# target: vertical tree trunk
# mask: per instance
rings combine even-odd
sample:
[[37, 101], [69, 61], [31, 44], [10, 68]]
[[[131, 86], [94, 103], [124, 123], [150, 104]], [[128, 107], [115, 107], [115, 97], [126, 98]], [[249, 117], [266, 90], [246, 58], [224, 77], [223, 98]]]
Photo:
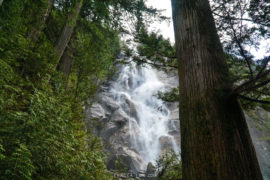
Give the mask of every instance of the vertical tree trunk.
[[59, 63], [59, 71], [63, 73], [66, 77], [68, 80], [70, 72], [71, 71], [72, 61], [72, 57], [73, 51], [72, 47], [68, 47], [68, 49], [67, 47]]
[[40, 18], [39, 18], [37, 23], [36, 21], [35, 27], [28, 33], [28, 37], [32, 39], [34, 43], [36, 41], [37, 41], [42, 31], [45, 27], [45, 25], [47, 18], [48, 18], [54, 3], [54, 0], [46, 0], [46, 8], [42, 9], [41, 10]]
[[83, 3], [84, 0], [77, 0], [76, 5], [75, 3], [75, 8], [72, 10], [67, 19], [67, 21], [59, 38], [55, 47], [57, 63], [55, 67], [55, 69], [57, 65], [58, 65], [61, 58], [69, 42], [78, 18], [80, 11], [82, 7]]
[[262, 177], [255, 152], [243, 113], [236, 96], [232, 95], [231, 85], [228, 74], [228, 69], [222, 47], [218, 37], [208, 0], [172, 0], [173, 17], [177, 54], [179, 65], [180, 103], [181, 137], [181, 148], [184, 180], [248, 180], [253, 180], [262, 179]]

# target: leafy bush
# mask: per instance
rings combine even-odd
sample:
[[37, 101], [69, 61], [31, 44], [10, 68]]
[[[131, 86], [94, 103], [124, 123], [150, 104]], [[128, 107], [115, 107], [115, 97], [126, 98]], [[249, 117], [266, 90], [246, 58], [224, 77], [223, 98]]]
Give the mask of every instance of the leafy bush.
[[180, 155], [176, 154], [173, 150], [169, 152], [164, 153], [166, 154], [162, 154], [156, 162], [157, 178], [159, 180], [181, 180], [182, 178], [182, 167], [180, 159]]

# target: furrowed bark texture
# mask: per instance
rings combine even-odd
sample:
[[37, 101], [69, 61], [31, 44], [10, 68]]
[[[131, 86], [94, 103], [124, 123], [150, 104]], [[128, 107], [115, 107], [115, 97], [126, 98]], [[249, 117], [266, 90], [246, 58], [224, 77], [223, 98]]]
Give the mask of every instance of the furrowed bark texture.
[[57, 65], [56, 63], [55, 69], [59, 63], [60, 60], [69, 42], [78, 18], [80, 11], [82, 7], [83, 3], [84, 0], [77, 0], [76, 5], [75, 3], [75, 8], [73, 9], [68, 17], [67, 21], [63, 30], [60, 37], [59, 38], [55, 47], [56, 53]]
[[173, 16], [177, 54], [179, 65], [180, 103], [181, 137], [181, 151], [183, 170], [183, 180], [209, 180], [213, 179], [224, 180], [253, 180], [262, 179], [262, 177], [255, 152], [244, 116], [241, 108], [236, 96], [232, 96], [232, 90], [228, 75], [228, 70], [225, 58], [216, 30], [208, 0], [172, 0]]

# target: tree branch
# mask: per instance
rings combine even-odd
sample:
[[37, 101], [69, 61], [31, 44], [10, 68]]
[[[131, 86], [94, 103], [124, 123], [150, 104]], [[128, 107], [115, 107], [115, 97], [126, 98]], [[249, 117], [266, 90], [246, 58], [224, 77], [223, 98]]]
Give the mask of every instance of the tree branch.
[[248, 80], [250, 81], [245, 82], [234, 89], [234, 93], [235, 92], [239, 93], [244, 91], [250, 87], [250, 85], [254, 84], [256, 81], [267, 76], [270, 72], [270, 70], [265, 71], [263, 74], [262, 72], [259, 76], [257, 75], [254, 79]]
[[268, 84], [270, 82], [270, 78], [254, 86], [250, 87], [248, 87], [239, 91], [238, 92], [238, 93], [245, 92], [249, 92], [253, 90], [255, 90], [263, 86]]
[[256, 77], [260, 76], [263, 72], [264, 68], [265, 70], [267, 66], [270, 61], [270, 57], [268, 57], [264, 63], [261, 69], [257, 75]]
[[263, 90], [255, 90], [255, 92], [260, 93], [260, 94], [270, 96], [270, 93], [269, 92], [265, 92], [267, 91], [266, 89], [264, 93]]
[[[234, 37], [234, 39], [236, 42], [236, 43], [238, 46], [239, 47], [241, 56], [243, 57], [246, 62], [250, 72], [251, 79], [253, 79], [253, 72], [251, 66], [251, 64], [248, 57], [246, 56], [244, 48], [243, 49], [242, 45], [237, 37], [236, 32], [231, 21], [230, 20], [230, 25], [232, 29]], [[230, 17], [229, 14], [228, 16]]]
[[227, 20], [233, 20], [246, 21], [254, 23], [260, 25], [267, 27], [270, 27], [268, 24], [265, 24], [257, 22], [251, 19], [243, 18], [239, 18], [224, 16], [219, 14], [214, 12], [214, 10], [212, 13], [217, 16], [223, 18]]
[[147, 64], [158, 67], [163, 68], [170, 67], [168, 68], [173, 68], [177, 69], [179, 67], [171, 65], [159, 64], [153, 63], [146, 60], [139, 59], [137, 58], [133, 58], [133, 59], [129, 61], [121, 60], [115, 61], [114, 64], [120, 63], [124, 63], [127, 64], [133, 61], [134, 62], [139, 62], [143, 64]]
[[[240, 52], [239, 50], [241, 56], [243, 57], [249, 69], [250, 73], [251, 79], [253, 79], [253, 73], [250, 62], [249, 63], [249, 59], [245, 53], [245, 51], [243, 47], [242, 46], [242, 45], [237, 36], [236, 29], [235, 31], [234, 25], [232, 21], [233, 19], [230, 15], [230, 14], [227, 10], [227, 9], [224, 5], [223, 3], [222, 6], [227, 15], [228, 16], [223, 16], [227, 21], [228, 19], [228, 22], [230, 26], [233, 33], [233, 39], [234, 39], [236, 43], [239, 48]], [[213, 12], [213, 14], [217, 14], [215, 13]], [[242, 27], [241, 28], [242, 30]]]
[[238, 98], [239, 96], [240, 98], [254, 102], [266, 104], [270, 104], [270, 101], [259, 100], [257, 99], [249, 98], [249, 97], [238, 94]]
[[158, 64], [151, 62], [150, 62], [146, 60], [135, 58], [133, 58], [133, 60], [139, 62], [148, 64], [154, 66], [164, 68], [168, 67], [173, 68], [177, 68], [175, 69], [179, 68], [176, 66], [165, 64]]

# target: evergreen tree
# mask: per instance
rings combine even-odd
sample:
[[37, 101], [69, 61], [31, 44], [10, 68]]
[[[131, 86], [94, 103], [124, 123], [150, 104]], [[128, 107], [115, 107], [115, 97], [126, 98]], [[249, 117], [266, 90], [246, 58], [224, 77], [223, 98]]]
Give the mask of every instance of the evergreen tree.
[[61, 0], [17, 0], [4, 1], [0, 6], [0, 92], [0, 179], [74, 179], [107, 180], [113, 178], [107, 172], [105, 162], [106, 157], [103, 151], [101, 142], [91, 131], [87, 132], [84, 123], [84, 107], [94, 101], [94, 96], [100, 84], [106, 80], [115, 70], [115, 63], [120, 51], [120, 29], [123, 29], [121, 23], [116, 25], [113, 20], [124, 16], [116, 11], [124, 11], [131, 15], [138, 11], [144, 11], [150, 14], [155, 14], [156, 10], [148, 12], [152, 8], [147, 8], [143, 2], [144, 9], [138, 9], [137, 1], [133, 0], [128, 3], [121, 0], [102, 1], [98, 0], [93, 1]]
[[176, 45], [176, 52], [178, 59], [178, 65], [180, 92], [181, 145], [183, 171], [183, 179], [262, 179], [262, 177], [253, 145], [250, 136], [243, 112], [235, 95], [232, 90], [232, 85], [229, 78], [225, 55], [218, 37], [210, 7], [209, 2], [205, 0], [200, 1], [196, 0], [172, 0], [173, 16]]

